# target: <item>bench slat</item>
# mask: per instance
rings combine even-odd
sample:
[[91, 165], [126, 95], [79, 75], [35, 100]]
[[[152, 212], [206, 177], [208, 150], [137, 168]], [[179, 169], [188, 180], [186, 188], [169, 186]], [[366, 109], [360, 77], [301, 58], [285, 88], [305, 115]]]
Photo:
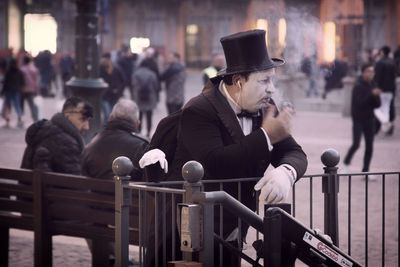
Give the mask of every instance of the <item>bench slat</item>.
[[0, 184], [0, 195], [3, 196], [8, 196], [13, 195], [21, 197], [31, 197], [31, 199], [33, 195], [33, 191], [32, 186], [19, 184], [1, 183]]
[[95, 204], [109, 206], [114, 206], [114, 195], [110, 195], [100, 194], [88, 191], [79, 191], [67, 189], [63, 189], [49, 188], [44, 193], [46, 198], [50, 201], [59, 201], [63, 200], [79, 202], [83, 204]]
[[19, 212], [25, 214], [33, 214], [33, 206], [32, 202], [23, 201], [15, 200], [0, 198], [0, 210], [2, 211], [15, 212]]
[[16, 180], [16, 181], [32, 183], [33, 177], [33, 173], [31, 170], [21, 169], [16, 169], [0, 168], [0, 179]]
[[50, 185], [57, 186], [61, 186], [70, 188], [74, 188], [82, 190], [83, 189], [90, 189], [93, 191], [97, 191], [107, 193], [114, 193], [114, 181], [110, 179], [111, 180], [100, 179], [82, 176], [63, 174], [48, 172], [43, 173], [42, 179], [43, 183]]

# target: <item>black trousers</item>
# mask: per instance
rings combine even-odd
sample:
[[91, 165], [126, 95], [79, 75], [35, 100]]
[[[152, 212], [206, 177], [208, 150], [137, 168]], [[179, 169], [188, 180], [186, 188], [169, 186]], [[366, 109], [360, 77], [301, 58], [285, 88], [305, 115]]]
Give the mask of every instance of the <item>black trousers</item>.
[[[152, 125], [152, 110], [148, 111], [140, 111], [139, 114], [139, 119], [141, 122], [144, 114], [146, 115], [147, 132], [147, 136], [149, 136], [151, 131]], [[140, 123], [139, 126], [139, 131], [141, 131], [142, 126], [142, 123]]]
[[346, 158], [345, 156], [344, 162], [346, 165], [350, 164], [353, 156], [359, 147], [361, 139], [362, 134], [364, 135], [365, 143], [365, 149], [362, 172], [368, 172], [370, 163], [372, 157], [373, 149], [373, 144], [375, 129], [375, 123], [373, 119], [370, 120], [362, 121], [353, 121], [353, 142], [347, 153]]

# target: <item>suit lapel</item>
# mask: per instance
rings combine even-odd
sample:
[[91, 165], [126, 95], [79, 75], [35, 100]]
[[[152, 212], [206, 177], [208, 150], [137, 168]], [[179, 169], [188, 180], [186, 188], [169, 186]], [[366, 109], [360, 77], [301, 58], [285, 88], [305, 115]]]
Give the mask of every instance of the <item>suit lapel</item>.
[[236, 116], [225, 97], [221, 94], [218, 88], [219, 83], [213, 84], [210, 82], [208, 82], [203, 90], [202, 94], [208, 99], [213, 106], [217, 112], [217, 115], [221, 120], [224, 126], [228, 131], [232, 138], [235, 143], [238, 143], [244, 136], [243, 132], [239, 124], [238, 120]]

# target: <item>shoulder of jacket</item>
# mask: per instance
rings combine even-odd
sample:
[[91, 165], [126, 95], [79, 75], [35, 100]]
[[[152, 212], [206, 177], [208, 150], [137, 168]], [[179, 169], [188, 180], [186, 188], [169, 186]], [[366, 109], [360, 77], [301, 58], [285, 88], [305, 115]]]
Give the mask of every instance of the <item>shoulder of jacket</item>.
[[149, 143], [150, 140], [148, 140], [150, 139], [138, 133], [132, 132], [130, 132], [131, 136], [133, 136], [147, 143]]

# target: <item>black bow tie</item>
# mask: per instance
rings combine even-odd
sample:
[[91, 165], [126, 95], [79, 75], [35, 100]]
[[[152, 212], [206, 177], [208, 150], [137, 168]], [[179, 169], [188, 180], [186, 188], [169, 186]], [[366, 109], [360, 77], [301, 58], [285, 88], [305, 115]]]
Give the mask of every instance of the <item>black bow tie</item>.
[[242, 117], [251, 118], [255, 118], [261, 116], [260, 111], [253, 112], [245, 111], [247, 110], [243, 110], [239, 113], [235, 115], [237, 115], [237, 117], [242, 118]]

